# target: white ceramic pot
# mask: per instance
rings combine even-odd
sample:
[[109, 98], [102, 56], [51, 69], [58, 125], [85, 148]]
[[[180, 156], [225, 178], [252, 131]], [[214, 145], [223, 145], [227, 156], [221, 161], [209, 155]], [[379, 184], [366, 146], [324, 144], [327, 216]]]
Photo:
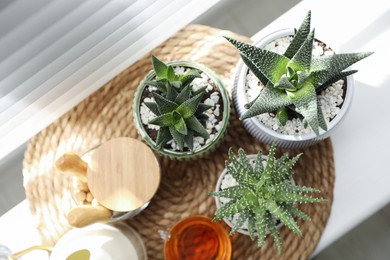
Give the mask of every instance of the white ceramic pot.
[[[325, 131], [320, 128], [320, 134], [318, 137], [313, 131], [309, 134], [299, 135], [288, 135], [279, 133], [264, 125], [260, 120], [255, 117], [243, 120], [242, 124], [249, 133], [257, 139], [265, 143], [270, 144], [274, 141], [276, 141], [277, 146], [281, 147], [294, 149], [306, 147], [316, 143], [330, 136], [336, 127], [341, 123], [350, 107], [352, 99], [354, 87], [353, 76], [347, 76], [347, 86], [343, 104], [338, 114], [327, 124], [329, 130]], [[248, 103], [248, 98], [245, 91], [245, 85], [248, 68], [241, 59], [240, 60], [236, 68], [232, 92], [234, 107], [239, 118], [241, 116], [248, 110], [243, 106]], [[294, 35], [294, 29], [285, 29], [283, 30], [277, 31], [265, 37], [261, 40], [254, 44], [255, 46], [262, 47], [275, 40], [285, 36]]]
[[[90, 260], [108, 260], [112, 259], [119, 260], [146, 260], [147, 256], [145, 247], [141, 238], [132, 228], [124, 224], [117, 223], [112, 225], [102, 224], [95, 224], [79, 229], [75, 228], [66, 233], [57, 243], [54, 247], [50, 257], [51, 260], [65, 259], [76, 252], [87, 249], [90, 255]], [[77, 258], [80, 260], [85, 260], [82, 258]]]

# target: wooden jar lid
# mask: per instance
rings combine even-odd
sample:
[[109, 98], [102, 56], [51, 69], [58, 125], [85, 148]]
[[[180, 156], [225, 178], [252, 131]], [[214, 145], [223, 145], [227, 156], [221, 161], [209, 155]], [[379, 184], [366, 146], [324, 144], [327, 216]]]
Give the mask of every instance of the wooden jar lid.
[[142, 142], [131, 138], [121, 137], [107, 141], [91, 152], [90, 156], [90, 160], [88, 164], [87, 177], [89, 189], [98, 202], [107, 208], [115, 211], [124, 212], [134, 210], [139, 208], [151, 200], [158, 188], [160, 181], [160, 168], [157, 159], [151, 149]]

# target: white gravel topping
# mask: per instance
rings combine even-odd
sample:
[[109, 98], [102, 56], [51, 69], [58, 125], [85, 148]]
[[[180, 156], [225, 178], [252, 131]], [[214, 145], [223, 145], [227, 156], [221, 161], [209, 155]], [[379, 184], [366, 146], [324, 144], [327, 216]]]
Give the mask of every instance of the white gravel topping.
[[[342, 97], [343, 93], [342, 87], [344, 82], [343, 80], [339, 80], [323, 91], [318, 96], [322, 110], [326, 123], [328, 123], [337, 115], [340, 110], [339, 106], [344, 102]], [[313, 131], [310, 127], [304, 128], [303, 123], [298, 119], [288, 120], [285, 126], [281, 126], [275, 116], [268, 113], [257, 116], [257, 117], [263, 124], [279, 133], [291, 135], [300, 135], [313, 133]], [[264, 87], [254, 74], [250, 70], [247, 76], [245, 85], [248, 102], [253, 101], [260, 93]], [[272, 42], [265, 46], [265, 49], [281, 54], [283, 54], [292, 40], [292, 37], [286, 36]], [[313, 44], [313, 57], [333, 55], [335, 53], [330, 50], [324, 50], [320, 44], [316, 40]]]
[[[205, 127], [210, 135], [208, 139], [204, 141], [204, 138], [198, 136], [194, 138], [194, 151], [200, 148], [205, 144], [209, 143], [215, 139], [222, 126], [222, 121], [220, 122], [215, 118], [220, 115], [220, 104], [218, 104], [220, 97], [220, 92], [214, 90], [213, 85], [208, 82], [212, 82], [208, 75], [202, 72], [200, 78], [196, 78], [191, 82], [192, 91], [194, 92], [198, 90], [202, 87], [207, 86], [206, 91], [207, 93], [212, 91], [209, 98], [202, 102], [213, 107], [206, 111], [209, 117], [206, 121]], [[154, 98], [146, 98], [141, 102], [140, 113], [142, 123], [150, 129], [159, 130], [160, 127], [152, 124], [147, 123], [157, 116], [146, 106], [144, 102], [154, 102]], [[180, 75], [184, 73], [189, 68], [183, 67], [175, 67], [174, 71], [176, 75]], [[168, 142], [174, 151], [178, 151], [180, 150], [175, 141], [173, 139]], [[149, 92], [156, 91], [158, 88], [151, 86], [147, 86]], [[215, 130], [217, 132], [214, 134], [210, 134]]]

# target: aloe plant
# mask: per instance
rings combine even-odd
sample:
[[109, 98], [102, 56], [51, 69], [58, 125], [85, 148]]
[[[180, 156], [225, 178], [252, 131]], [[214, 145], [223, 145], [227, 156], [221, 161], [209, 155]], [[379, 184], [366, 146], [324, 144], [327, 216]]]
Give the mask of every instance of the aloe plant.
[[290, 178], [293, 174], [293, 167], [301, 155], [301, 153], [290, 159], [287, 153], [279, 158], [275, 157], [276, 144], [274, 143], [271, 147], [268, 155], [268, 159], [264, 159], [261, 152], [258, 153], [254, 163], [248, 158], [243, 149], [239, 148], [237, 158], [230, 147], [229, 152], [230, 164], [227, 160], [225, 164], [227, 171], [236, 181], [238, 184], [220, 191], [209, 193], [212, 195], [229, 199], [229, 201], [217, 210], [213, 219], [215, 221], [238, 214], [238, 218], [229, 235], [233, 234], [238, 230], [247, 222], [249, 236], [253, 240], [257, 231], [258, 242], [257, 244], [259, 248], [264, 244], [267, 231], [271, 234], [276, 243], [279, 254], [282, 250], [281, 243], [276, 225], [278, 219], [294, 232], [299, 235], [303, 235], [294, 219], [294, 216], [306, 221], [310, 220], [309, 216], [294, 206], [294, 204], [302, 203], [325, 202], [327, 199], [312, 197], [303, 193], [320, 193], [318, 189], [302, 186], [296, 186], [290, 182]]
[[287, 120], [288, 110], [297, 113], [302, 120], [305, 126], [309, 125], [316, 134], [319, 135], [319, 127], [327, 131], [327, 126], [317, 96], [320, 92], [331, 84], [337, 81], [357, 72], [357, 70], [349, 70], [345, 71], [349, 66], [372, 54], [372, 52], [338, 54], [322, 57], [312, 57], [312, 49], [314, 38], [314, 29], [310, 31], [311, 12], [309, 11], [301, 25], [294, 35], [291, 43], [283, 55], [270, 51], [227, 37], [224, 37], [238, 49], [244, 62], [265, 87], [255, 99], [255, 100], [245, 105], [248, 110], [242, 115], [241, 120], [265, 113], [276, 112], [278, 121], [283, 125]]
[[185, 144], [192, 152], [194, 137], [199, 135], [205, 139], [209, 139], [209, 134], [202, 124], [208, 118], [207, 113], [203, 113], [212, 107], [201, 102], [204, 94], [207, 87], [203, 87], [194, 92], [190, 84], [195, 78], [201, 76], [197, 70], [188, 70], [180, 75], [175, 75], [173, 67], [164, 63], [156, 57], [152, 56], [153, 65], [156, 76], [156, 80], [144, 82], [145, 84], [157, 87], [161, 93], [151, 92], [154, 102], [143, 102], [157, 117], [149, 121], [148, 123], [160, 126], [157, 136], [156, 145], [160, 148], [173, 138], [182, 152]]

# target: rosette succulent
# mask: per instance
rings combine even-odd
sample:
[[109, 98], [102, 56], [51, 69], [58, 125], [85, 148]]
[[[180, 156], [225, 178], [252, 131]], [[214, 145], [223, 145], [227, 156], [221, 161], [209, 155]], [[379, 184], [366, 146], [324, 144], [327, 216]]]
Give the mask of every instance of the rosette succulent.
[[278, 158], [275, 157], [276, 143], [271, 146], [267, 160], [262, 156], [261, 152], [258, 153], [254, 162], [248, 158], [243, 149], [238, 149], [238, 156], [236, 157], [231, 148], [229, 151], [230, 164], [227, 160], [225, 164], [227, 171], [236, 181], [237, 185], [215, 192], [209, 193], [215, 196], [229, 199], [229, 201], [221, 206], [216, 212], [213, 221], [234, 216], [238, 213], [238, 218], [229, 235], [233, 234], [243, 226], [246, 221], [250, 238], [253, 240], [256, 232], [258, 239], [258, 248], [264, 244], [267, 231], [271, 234], [277, 246], [279, 254], [282, 249], [278, 231], [276, 226], [279, 221], [283, 223], [294, 232], [299, 235], [303, 235], [294, 219], [294, 216], [306, 221], [310, 220], [309, 216], [294, 206], [295, 204], [304, 203], [325, 202], [327, 199], [312, 197], [304, 193], [320, 193], [318, 189], [302, 186], [296, 186], [289, 180], [293, 174], [293, 167], [301, 155], [301, 153], [290, 159], [287, 153]]
[[182, 75], [175, 75], [173, 67], [164, 63], [153, 55], [152, 57], [153, 65], [156, 76], [156, 80], [144, 82], [145, 84], [157, 87], [161, 93], [151, 92], [154, 102], [143, 102], [157, 116], [148, 122], [151, 124], [157, 125], [160, 127], [157, 134], [156, 145], [160, 148], [173, 138], [182, 152], [186, 143], [188, 149], [193, 150], [193, 141], [195, 136], [200, 136], [207, 140], [210, 137], [202, 122], [208, 119], [207, 113], [203, 113], [212, 107], [201, 102], [204, 94], [207, 87], [203, 87], [194, 92], [190, 84], [195, 78], [200, 76], [199, 72], [194, 69], [185, 71]]
[[319, 127], [327, 131], [327, 127], [317, 95], [331, 84], [352, 74], [357, 72], [357, 70], [346, 70], [348, 67], [372, 54], [372, 52], [339, 54], [317, 57], [313, 57], [312, 53], [314, 37], [314, 29], [310, 31], [311, 12], [309, 11], [299, 29], [295, 30], [295, 34], [289, 46], [283, 55], [270, 51], [227, 37], [224, 37], [238, 49], [244, 62], [265, 87], [256, 98], [245, 106], [248, 110], [244, 113], [240, 119], [245, 119], [265, 113], [275, 113], [278, 121], [283, 125], [287, 122], [289, 112], [303, 120], [305, 126], [309, 125], [316, 134], [319, 135]]

